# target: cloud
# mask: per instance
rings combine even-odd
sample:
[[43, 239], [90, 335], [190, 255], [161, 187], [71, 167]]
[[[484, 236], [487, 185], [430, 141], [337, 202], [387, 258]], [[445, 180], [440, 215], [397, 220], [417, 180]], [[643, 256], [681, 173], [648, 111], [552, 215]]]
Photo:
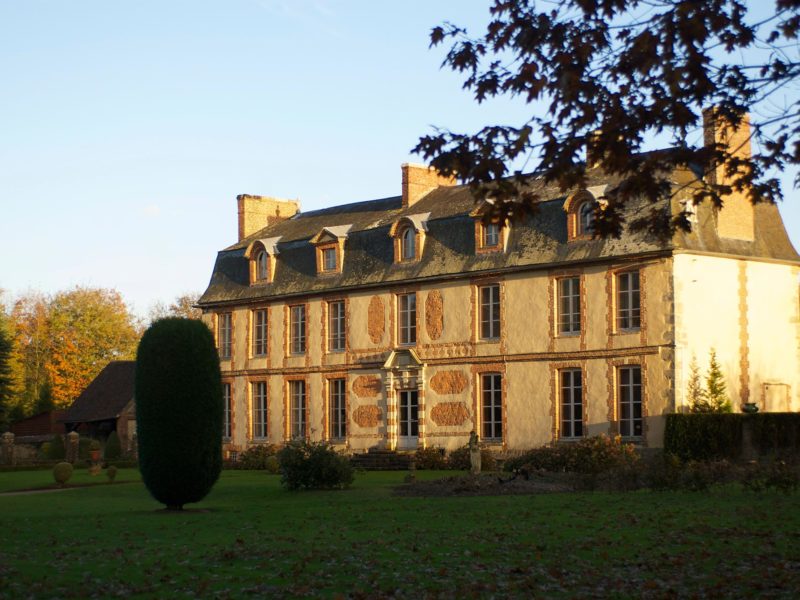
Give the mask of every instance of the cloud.
[[142, 211], [142, 215], [148, 218], [158, 218], [161, 214], [161, 208], [156, 204], [152, 203], [143, 207]]

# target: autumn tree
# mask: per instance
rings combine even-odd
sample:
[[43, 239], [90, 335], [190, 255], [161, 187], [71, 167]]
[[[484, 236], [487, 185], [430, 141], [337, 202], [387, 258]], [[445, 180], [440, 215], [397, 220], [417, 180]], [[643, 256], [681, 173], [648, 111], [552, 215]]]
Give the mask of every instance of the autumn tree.
[[48, 383], [48, 376], [46, 366], [50, 358], [51, 342], [49, 319], [49, 300], [40, 293], [30, 292], [17, 299], [11, 312], [11, 320], [14, 332], [13, 368], [21, 388], [15, 403], [17, 415], [31, 414]]
[[178, 296], [169, 306], [161, 302], [156, 302], [150, 309], [148, 313], [148, 318], [151, 323], [161, 318], [174, 317], [180, 317], [192, 319], [200, 319], [202, 314], [201, 310], [195, 306], [201, 295], [199, 292], [188, 292]]
[[57, 407], [68, 406], [110, 361], [132, 359], [140, 336], [139, 326], [116, 290], [77, 287], [71, 290], [56, 294], [49, 303], [49, 360], [44, 364], [52, 390], [53, 404]]
[[[640, 212], [630, 225], [665, 237], [677, 229], [688, 230], [691, 207], [675, 216], [656, 207], [673, 193], [672, 172], [690, 165], [695, 174], [711, 174], [718, 165], [727, 173], [724, 182], [705, 176], [691, 190], [694, 202], [710, 201], [719, 207], [732, 190], [744, 191], [752, 202], [781, 199], [776, 172], [786, 166], [800, 164], [800, 100], [796, 81], [800, 68], [797, 35], [800, 24], [800, 2], [789, 0], [747, 4], [738, 0], [681, 1], [673, 0], [571, 0], [538, 3], [534, 0], [492, 0], [487, 30], [474, 38], [465, 28], [449, 23], [432, 28], [430, 45], [451, 44], [442, 67], [464, 74], [464, 86], [479, 103], [498, 96], [513, 96], [530, 105], [530, 117], [521, 123], [488, 125], [476, 133], [457, 133], [441, 129], [421, 138], [414, 150], [446, 175], [454, 175], [471, 186], [477, 198], [491, 196], [500, 212], [513, 213], [518, 206], [535, 207], [536, 196], [527, 185], [532, 175], [565, 191], [586, 186], [587, 170], [597, 166], [619, 183], [606, 193], [608, 204], [596, 214], [594, 229], [599, 236], [620, 235], [624, 224], [623, 208], [636, 197], [651, 202], [652, 210]], [[752, 140], [757, 149], [750, 160], [720, 143], [703, 144], [701, 109], [715, 105], [720, 124], [738, 127], [744, 111], [751, 111]], [[671, 147], [656, 153], [642, 153], [653, 136], [670, 139]]]
[[13, 340], [9, 326], [9, 320], [5, 312], [4, 307], [0, 306], [0, 431], [4, 431], [8, 421], [8, 416], [12, 403], [14, 392], [14, 381], [11, 365], [13, 346]]

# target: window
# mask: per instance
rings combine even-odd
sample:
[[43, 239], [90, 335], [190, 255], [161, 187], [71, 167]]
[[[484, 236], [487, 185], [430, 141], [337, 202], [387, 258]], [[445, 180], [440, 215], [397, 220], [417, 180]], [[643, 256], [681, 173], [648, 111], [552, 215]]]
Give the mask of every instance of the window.
[[268, 256], [265, 250], [260, 250], [256, 255], [256, 272], [255, 270], [256, 277], [256, 281], [264, 281], [268, 280]]
[[406, 261], [416, 260], [416, 233], [413, 227], [408, 227], [401, 233], [401, 260]]
[[482, 414], [483, 438], [489, 440], [502, 440], [503, 431], [502, 416], [502, 400], [501, 375], [498, 373], [482, 374], [481, 379], [482, 409]]
[[328, 303], [328, 350], [334, 352], [345, 351], [345, 310], [344, 301], [333, 301]]
[[631, 330], [640, 328], [640, 276], [638, 271], [631, 271], [629, 272], [621, 273], [617, 275], [617, 326], [618, 330]]
[[591, 201], [585, 201], [580, 206], [578, 212], [578, 235], [592, 235], [594, 228], [594, 221], [595, 217], [594, 213], [595, 207], [595, 203]]
[[230, 359], [232, 352], [232, 313], [220, 313], [218, 316], [218, 349], [220, 358], [225, 359]]
[[483, 233], [482, 246], [485, 247], [494, 247], [499, 245], [500, 239], [499, 234], [500, 232], [499, 223], [487, 223], [482, 226]]
[[290, 352], [293, 354], [304, 354], [306, 350], [306, 309], [305, 305], [290, 306]]
[[560, 373], [561, 411], [561, 438], [573, 438], [582, 437], [583, 431], [582, 380], [582, 371], [578, 369], [563, 369]]
[[263, 381], [251, 383], [252, 417], [252, 437], [255, 439], [262, 439], [267, 437], [267, 383]]
[[500, 335], [500, 286], [497, 284], [480, 287], [480, 316], [481, 320], [480, 327], [480, 335], [481, 339], [498, 339]]
[[232, 432], [232, 408], [231, 387], [231, 383], [222, 383], [223, 397], [223, 438], [230, 439]]
[[322, 254], [322, 258], [323, 268], [324, 271], [333, 271], [337, 270], [337, 262], [336, 249], [332, 247], [321, 249]]
[[252, 337], [253, 341], [252, 346], [252, 355], [255, 357], [267, 356], [267, 309], [259, 309], [252, 311], [252, 328], [253, 326]]
[[620, 434], [624, 437], [641, 437], [643, 430], [642, 407], [642, 395], [641, 366], [627, 366], [618, 368]]
[[291, 439], [305, 438], [306, 432], [306, 385], [304, 380], [289, 381], [290, 395], [290, 410], [291, 432]]
[[346, 396], [345, 398], [346, 383], [346, 379], [331, 379], [329, 382], [329, 394], [330, 428], [329, 435], [330, 439], [342, 440], [346, 438]]
[[401, 345], [412, 345], [416, 343], [416, 293], [404, 294], [398, 296], [398, 304], [399, 320], [398, 324], [399, 330], [399, 339]]
[[558, 331], [562, 334], [572, 334], [579, 333], [581, 328], [580, 299], [580, 277], [558, 279]]

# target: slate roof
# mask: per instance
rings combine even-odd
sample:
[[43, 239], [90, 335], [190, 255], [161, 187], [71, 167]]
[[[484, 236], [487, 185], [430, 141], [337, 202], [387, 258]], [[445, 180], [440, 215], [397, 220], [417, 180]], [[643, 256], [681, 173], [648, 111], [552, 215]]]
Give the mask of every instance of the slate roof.
[[[567, 220], [563, 207], [567, 196], [554, 186], [546, 186], [534, 181], [530, 187], [539, 195], [538, 212], [512, 224], [506, 252], [475, 253], [474, 218], [469, 215], [476, 207], [475, 199], [467, 186], [439, 187], [411, 206], [403, 209], [401, 196], [342, 205], [295, 215], [290, 219], [269, 226], [219, 252], [209, 286], [198, 302], [201, 306], [252, 301], [298, 295], [311, 295], [358, 287], [383, 285], [511, 270], [554, 267], [559, 265], [689, 250], [800, 262], [800, 258], [790, 243], [776, 206], [763, 204], [755, 207], [755, 242], [721, 239], [716, 233], [713, 210], [704, 204], [698, 211], [699, 227], [690, 234], [678, 234], [671, 240], [663, 241], [642, 232], [634, 233], [626, 230], [620, 239], [577, 240], [567, 243]], [[422, 257], [419, 262], [395, 264], [389, 229], [400, 217], [429, 213]], [[323, 229], [351, 224], [345, 246], [342, 273], [317, 275], [315, 249], [309, 240]], [[279, 253], [272, 283], [250, 285], [248, 260], [244, 252], [255, 239], [278, 238]], [[606, 175], [589, 173], [588, 187], [617, 183]], [[654, 207], [643, 202], [627, 206], [627, 216], [631, 218]], [[675, 174], [676, 183], [689, 185], [694, 177], [688, 170]], [[669, 210], [666, 201], [657, 210]]]
[[118, 417], [134, 396], [135, 361], [113, 361], [108, 364], [84, 390], [67, 410], [65, 415], [59, 420], [69, 423], [83, 423], [114, 419]]

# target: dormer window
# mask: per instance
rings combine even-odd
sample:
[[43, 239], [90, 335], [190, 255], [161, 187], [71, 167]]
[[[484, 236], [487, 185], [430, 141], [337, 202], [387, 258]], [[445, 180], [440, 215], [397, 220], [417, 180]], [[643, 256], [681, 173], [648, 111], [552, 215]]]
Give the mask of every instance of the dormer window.
[[336, 247], [329, 247], [321, 250], [322, 254], [323, 264], [323, 271], [335, 271], [337, 267], [336, 252]]
[[491, 223], [483, 224], [482, 231], [482, 247], [494, 247], [499, 245], [500, 239], [500, 230], [499, 223], [493, 222]]
[[310, 243], [316, 246], [316, 255], [317, 273], [323, 275], [342, 273], [343, 259], [346, 239], [352, 226], [351, 224], [343, 225], [323, 227], [315, 236], [311, 238]]
[[274, 279], [274, 275], [276, 264], [276, 257], [278, 253], [277, 244], [280, 238], [267, 238], [253, 241], [248, 247], [245, 252], [245, 256], [249, 261], [249, 279], [250, 285], [264, 284], [269, 283]]
[[497, 213], [494, 200], [488, 198], [469, 214], [474, 219], [475, 235], [475, 253], [488, 253], [505, 251], [508, 239], [509, 222], [502, 219]]
[[394, 239], [394, 263], [407, 263], [419, 261], [421, 257], [427, 228], [427, 220], [430, 213], [410, 215], [402, 217], [393, 223], [388, 234]]
[[256, 281], [268, 281], [269, 271], [268, 256], [265, 250], [261, 249], [256, 253]]
[[594, 201], [584, 201], [580, 206], [578, 212], [578, 235], [592, 236], [594, 230], [595, 210], [595, 205]]
[[598, 210], [602, 210], [606, 204], [606, 193], [607, 185], [601, 185], [581, 190], [568, 197], [563, 207], [567, 217], [567, 236], [569, 241], [578, 240], [591, 240], [594, 236], [596, 215]]
[[416, 257], [416, 233], [412, 227], [408, 226], [403, 231], [401, 238], [401, 259], [404, 261], [413, 261]]

